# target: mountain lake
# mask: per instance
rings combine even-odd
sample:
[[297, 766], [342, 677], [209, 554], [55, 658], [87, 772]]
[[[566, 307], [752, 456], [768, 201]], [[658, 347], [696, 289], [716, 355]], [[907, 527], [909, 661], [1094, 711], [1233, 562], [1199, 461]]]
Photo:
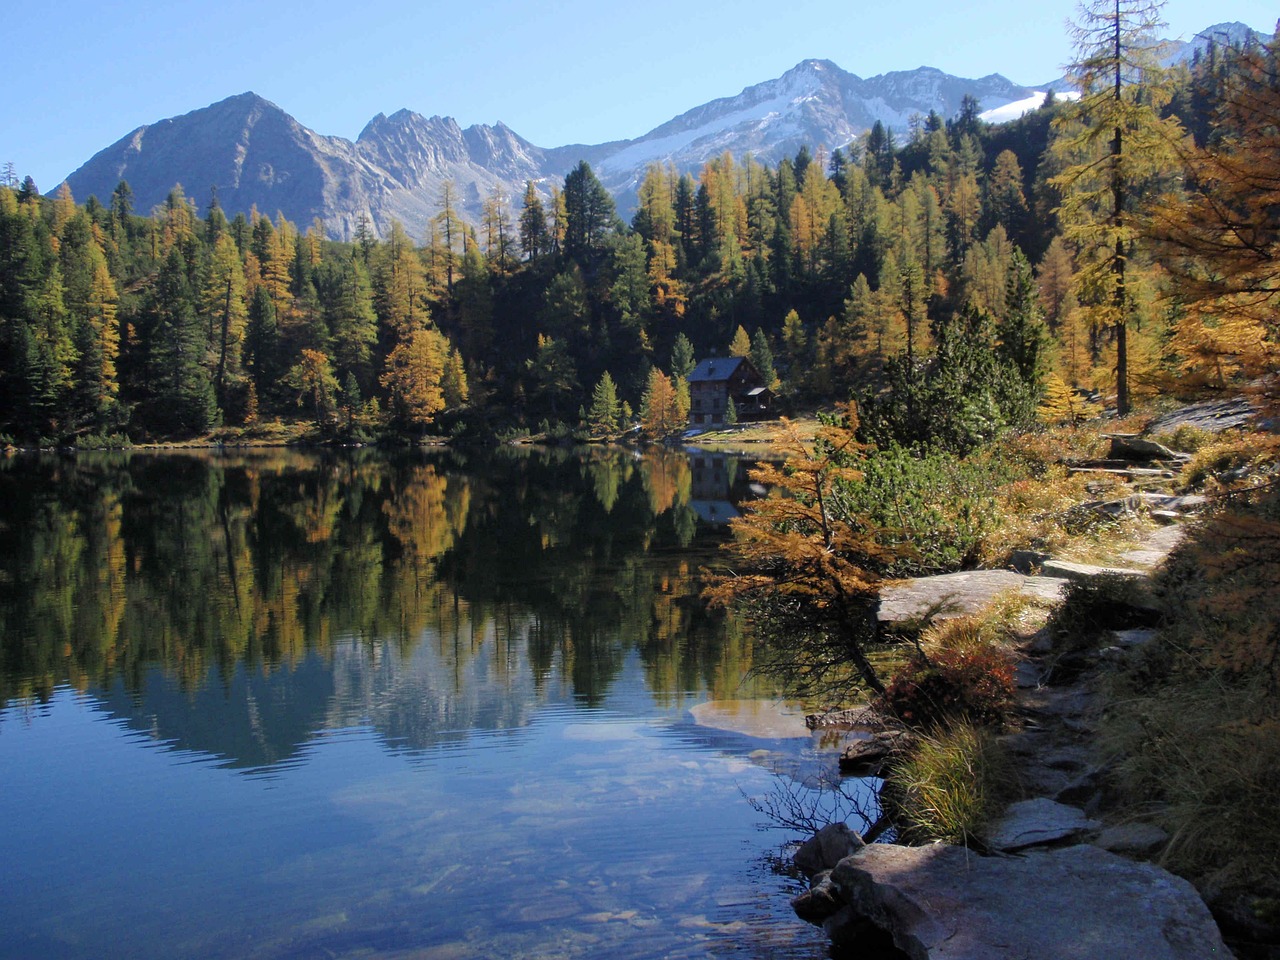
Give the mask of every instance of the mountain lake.
[[749, 495], [748, 462], [695, 452], [508, 448], [487, 453], [263, 450], [11, 454], [0, 465], [0, 958], [312, 958], [673, 957], [814, 958], [828, 955], [823, 934], [793, 917], [787, 899], [801, 887], [780, 868], [787, 834], [765, 829], [748, 799], [811, 781], [835, 763], [830, 751], [752, 670], [753, 642], [744, 624], [701, 603], [702, 571], [729, 536], [725, 523]]

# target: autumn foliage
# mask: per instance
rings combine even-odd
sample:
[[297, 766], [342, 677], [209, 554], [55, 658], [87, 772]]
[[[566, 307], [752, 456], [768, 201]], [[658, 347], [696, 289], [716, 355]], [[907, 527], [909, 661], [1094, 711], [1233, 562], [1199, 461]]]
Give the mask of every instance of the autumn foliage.
[[881, 578], [875, 571], [902, 551], [901, 547], [885, 546], [867, 520], [843, 513], [835, 487], [859, 482], [863, 476], [857, 465], [864, 448], [853, 439], [857, 425], [856, 411], [851, 405], [843, 418], [825, 423], [812, 450], [792, 434], [789, 454], [782, 465], [763, 464], [750, 473], [754, 481], [776, 492], [750, 505], [744, 515], [733, 522], [733, 572], [720, 577], [706, 592], [711, 601], [722, 604], [745, 600], [772, 632], [787, 635], [791, 642], [785, 655], [801, 680], [818, 681], [851, 664], [867, 687], [880, 692], [884, 687], [866, 653], [875, 633], [869, 610]]

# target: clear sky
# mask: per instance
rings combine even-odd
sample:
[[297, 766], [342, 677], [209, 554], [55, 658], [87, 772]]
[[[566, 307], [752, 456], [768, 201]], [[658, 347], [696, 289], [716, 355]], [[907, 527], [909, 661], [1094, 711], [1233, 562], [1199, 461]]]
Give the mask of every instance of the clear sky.
[[[142, 126], [252, 89], [319, 133], [354, 139], [372, 116], [407, 108], [425, 115], [450, 115], [461, 124], [504, 122], [521, 136], [543, 147], [637, 137], [686, 109], [775, 77], [806, 58], [825, 58], [862, 77], [925, 65], [970, 78], [996, 72], [1029, 86], [1058, 77], [1072, 53], [1064, 24], [1076, 9], [1073, 0], [1013, 3], [994, 0], [782, 0], [562, 0], [548, 4], [498, 0], [190, 0], [177, 4], [130, 0], [46, 0], [8, 19], [3, 60], [7, 94], [0, 110], [0, 163], [13, 162], [19, 177], [30, 175], [46, 193], [99, 150]], [[1213, 23], [1239, 20], [1270, 35], [1275, 26], [1277, 8], [1264, 0], [1169, 0], [1163, 11], [1168, 36], [1186, 39]]]

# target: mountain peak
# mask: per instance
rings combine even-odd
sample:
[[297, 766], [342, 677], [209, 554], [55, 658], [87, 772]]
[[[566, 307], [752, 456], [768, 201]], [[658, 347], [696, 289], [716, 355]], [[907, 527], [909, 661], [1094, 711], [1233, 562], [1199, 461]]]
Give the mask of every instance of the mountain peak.
[[779, 76], [693, 108], [632, 140], [546, 149], [533, 145], [501, 122], [461, 127], [454, 117], [422, 114], [406, 108], [373, 116], [354, 142], [317, 134], [253, 91], [242, 92], [190, 113], [141, 128], [101, 152], [67, 179], [76, 196], [107, 195], [121, 178], [128, 178], [141, 209], [161, 201], [176, 181], [196, 197], [214, 185], [225, 210], [279, 210], [296, 222], [308, 223], [319, 215], [333, 236], [350, 236], [359, 222], [368, 221], [381, 233], [396, 219], [414, 236], [423, 237], [436, 213], [444, 183], [452, 184], [462, 216], [478, 221], [486, 196], [520, 196], [527, 180], [539, 185], [559, 180], [581, 160], [590, 162], [625, 214], [649, 163], [671, 164], [681, 172], [697, 172], [710, 158], [750, 153], [767, 164], [795, 154], [801, 146], [841, 148], [878, 122], [901, 132], [915, 115], [955, 116], [965, 95], [977, 97], [986, 110], [1026, 98], [1033, 92], [995, 74], [976, 80], [956, 77], [930, 66], [863, 79], [826, 59], [808, 57]]

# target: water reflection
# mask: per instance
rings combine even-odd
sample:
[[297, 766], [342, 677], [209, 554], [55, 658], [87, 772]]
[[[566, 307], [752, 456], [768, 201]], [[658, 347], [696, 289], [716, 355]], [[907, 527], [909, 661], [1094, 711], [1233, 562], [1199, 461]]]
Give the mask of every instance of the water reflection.
[[706, 614], [697, 600], [699, 566], [712, 555], [719, 537], [696, 522], [689, 458], [669, 450], [640, 458], [627, 451], [598, 451], [582, 458], [564, 451], [506, 451], [486, 456], [412, 454], [390, 459], [363, 451], [324, 456], [272, 449], [265, 452], [12, 457], [0, 462], [0, 503], [8, 504], [0, 535], [0, 701], [47, 697], [59, 683], [109, 690], [118, 682], [131, 697], [152, 696], [148, 668], [158, 664], [187, 691], [215, 682], [250, 690], [241, 668], [265, 675], [290, 667], [274, 684], [309, 683], [318, 666], [300, 669], [304, 659], [318, 653], [330, 667], [335, 647], [350, 638], [366, 644], [372, 661], [411, 657], [420, 644], [437, 649], [436, 683], [460, 693], [474, 658], [483, 657], [485, 674], [500, 684], [513, 669], [538, 688], [554, 670], [588, 705], [602, 701], [628, 649], [642, 650], [656, 696], [678, 700], [680, 691], [706, 686], [720, 696], [741, 677], [742, 639], [734, 627]]
[[678, 452], [502, 450], [491, 454], [269, 451], [11, 457], [0, 461], [0, 639], [0, 818], [17, 828], [0, 833], [0, 957], [195, 956], [205, 957], [814, 956], [819, 937], [789, 917], [782, 882], [751, 866], [770, 844], [757, 836], [740, 791], [763, 789], [773, 768], [799, 772], [816, 761], [810, 741], [754, 737], [703, 726], [688, 711], [698, 703], [766, 695], [749, 676], [753, 641], [740, 625], [702, 607], [700, 573], [727, 533], [699, 521], [697, 469]]

